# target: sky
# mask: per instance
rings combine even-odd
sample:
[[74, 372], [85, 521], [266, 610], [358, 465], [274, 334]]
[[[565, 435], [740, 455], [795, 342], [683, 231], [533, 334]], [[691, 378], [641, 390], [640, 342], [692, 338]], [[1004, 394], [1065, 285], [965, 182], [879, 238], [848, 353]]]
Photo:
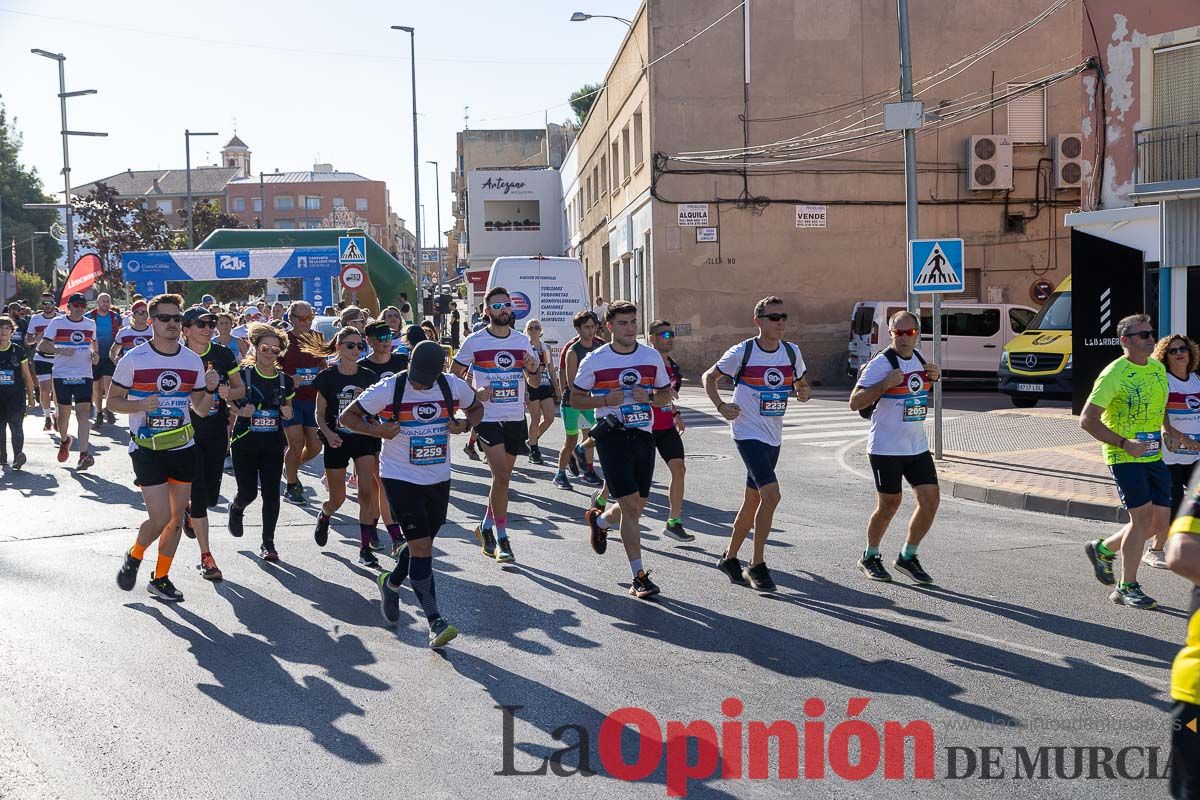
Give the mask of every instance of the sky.
[[219, 151], [235, 131], [251, 150], [253, 170], [306, 170], [319, 161], [387, 183], [393, 209], [413, 228], [412, 100], [409, 34], [389, 29], [392, 24], [415, 27], [421, 195], [426, 211], [426, 245], [433, 247], [436, 213], [434, 161], [440, 162], [442, 230], [451, 228], [449, 177], [455, 158], [455, 134], [464, 128], [464, 106], [472, 128], [535, 128], [574, 117], [565, 99], [581, 84], [601, 81], [627, 27], [609, 18], [570, 23], [573, 10], [632, 18], [640, 4], [638, 0], [533, 0], [508, 3], [480, 0], [427, 1], [350, 0], [335, 4], [270, 0], [207, 0], [203, 3], [96, 0], [0, 0], [0, 98], [24, 140], [21, 161], [37, 169], [48, 192], [61, 191], [62, 158], [56, 62], [30, 53], [31, 47], [66, 54], [66, 90], [97, 89], [98, 95], [68, 99], [68, 123], [72, 130], [108, 132], [108, 138], [71, 137], [72, 184], [79, 185], [128, 169], [183, 168], [185, 129], [220, 132], [218, 137], [192, 138], [192, 166], [219, 163]]

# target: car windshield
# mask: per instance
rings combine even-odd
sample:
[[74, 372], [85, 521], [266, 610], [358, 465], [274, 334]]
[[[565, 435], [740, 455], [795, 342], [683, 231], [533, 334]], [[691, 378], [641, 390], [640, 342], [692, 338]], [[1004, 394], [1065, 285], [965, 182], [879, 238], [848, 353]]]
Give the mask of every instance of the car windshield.
[[1029, 331], [1071, 330], [1072, 324], [1071, 301], [1071, 292], [1059, 292], [1052, 295], [1048, 302], [1037, 314], [1027, 327]]

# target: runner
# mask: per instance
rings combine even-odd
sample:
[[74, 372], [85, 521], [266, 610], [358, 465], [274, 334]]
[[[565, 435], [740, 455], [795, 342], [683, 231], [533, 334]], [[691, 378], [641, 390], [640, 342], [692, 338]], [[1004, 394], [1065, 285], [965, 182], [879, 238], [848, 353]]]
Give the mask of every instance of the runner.
[[[1167, 407], [1168, 418], [1174, 428], [1181, 436], [1174, 449], [1169, 447], [1163, 451], [1163, 459], [1170, 473], [1171, 502], [1172, 513], [1179, 513], [1194, 466], [1200, 462], [1200, 375], [1195, 373], [1200, 364], [1200, 346], [1182, 334], [1161, 338], [1154, 349], [1153, 358], [1163, 363], [1167, 370], [1169, 393]], [[1143, 562], [1155, 568], [1166, 569], [1166, 564], [1163, 549], [1166, 543], [1167, 530], [1159, 531], [1142, 558]]]
[[[296, 347], [286, 347], [280, 358], [280, 365], [296, 386], [296, 396], [292, 404], [292, 417], [284, 419], [283, 428], [287, 443], [284, 466], [285, 499], [296, 505], [307, 505], [304, 489], [299, 479], [299, 468], [317, 456], [321, 450], [316, 419], [316, 390], [313, 383], [317, 375], [326, 365], [325, 359], [310, 354], [305, 348], [320, 349], [324, 343], [322, 337], [310, 330], [315, 314], [310, 304], [305, 301], [295, 301], [289, 307], [288, 314], [292, 328], [290, 336]], [[289, 334], [284, 334], [285, 343]]]
[[664, 407], [671, 402], [670, 378], [661, 355], [654, 349], [638, 343], [637, 307], [627, 301], [617, 301], [608, 306], [607, 325], [612, 342], [595, 350], [580, 363], [572, 382], [572, 406], [581, 411], [596, 409], [598, 419], [593, 431], [607, 486], [614, 499], [603, 512], [593, 506], [586, 511], [585, 518], [590, 530], [591, 547], [599, 555], [607, 549], [607, 531], [613, 524], [618, 526], [633, 578], [629, 593], [641, 600], [656, 595], [661, 591], [651, 580], [641, 558], [640, 521], [648, 497], [654, 469], [653, 406]]
[[344, 503], [346, 495], [346, 470], [352, 460], [359, 478], [358, 499], [360, 531], [359, 563], [373, 569], [379, 568], [379, 563], [372, 550], [379, 516], [379, 490], [378, 459], [380, 444], [379, 438], [357, 434], [337, 422], [340, 415], [361, 392], [378, 381], [380, 375], [371, 369], [366, 361], [359, 361], [359, 353], [367, 346], [357, 329], [347, 327], [340, 330], [329, 344], [317, 347], [310, 341], [302, 345], [309, 354], [325, 359], [336, 354], [336, 363], [319, 373], [314, 383], [317, 393], [317, 424], [324, 447], [323, 454], [324, 468], [329, 490], [329, 498], [321, 507], [314, 534], [315, 542], [322, 548], [327, 542], [331, 517]]
[[96, 298], [97, 306], [85, 315], [95, 323], [97, 347], [100, 359], [93, 368], [92, 401], [96, 428], [106, 421], [110, 424], [115, 424], [115, 417], [111, 411], [105, 412], [104, 403], [111, 382], [115, 364], [109, 354], [119, 331], [123, 328], [120, 314], [112, 308], [111, 296], [107, 293], [100, 293]]
[[170, 582], [169, 571], [179, 542], [180, 530], [196, 467], [192, 426], [188, 421], [188, 409], [204, 418], [214, 401], [220, 377], [214, 369], [205, 370], [200, 357], [180, 344], [182, 298], [177, 295], [159, 295], [149, 302], [154, 337], [133, 349], [117, 364], [109, 402], [115, 412], [129, 415], [130, 453], [137, 486], [141, 489], [148, 514], [116, 577], [119, 588], [131, 591], [147, 547], [158, 540], [157, 562], [148, 587], [149, 593], [164, 601], [181, 601], [184, 595]]
[[[457, 636], [459, 631], [442, 616], [437, 604], [432, 568], [433, 540], [447, 515], [451, 475], [449, 434], [461, 434], [482, 420], [484, 409], [470, 386], [455, 376], [443, 374], [446, 352], [435, 342], [420, 342], [412, 349], [410, 370], [382, 380], [360, 395], [340, 416], [343, 425], [356, 433], [383, 439], [381, 472], [387, 500], [401, 523], [406, 543], [397, 554], [397, 568], [378, 577], [382, 615], [389, 626], [399, 621], [399, 588], [406, 577], [411, 578], [411, 586], [428, 621], [430, 648], [440, 648]], [[467, 418], [455, 417], [455, 409], [463, 409]], [[379, 424], [370, 421], [378, 416]]]
[[928, 584], [933, 582], [918, 560], [917, 548], [930, 529], [940, 503], [940, 492], [935, 464], [929, 450], [925, 427], [931, 383], [940, 379], [940, 366], [926, 361], [916, 349], [920, 334], [920, 321], [906, 310], [894, 313], [889, 321], [892, 344], [869, 362], [859, 377], [850, 399], [850, 408], [855, 411], [873, 407], [867, 447], [877, 490], [877, 505], [869, 520], [867, 531], [867, 547], [857, 564], [858, 570], [871, 581], [891, 581], [891, 576], [883, 565], [879, 547], [887, 528], [902, 503], [902, 481], [906, 480], [912, 488], [916, 501], [916, 508], [909, 522], [906, 541], [893, 566], [918, 584]]
[[20, 470], [25, 463], [23, 423], [27, 407], [36, 408], [33, 377], [30, 368], [26, 349], [22, 345], [13, 342], [12, 338], [17, 326], [10, 316], [0, 316], [0, 467], [5, 469], [9, 466], [6, 438], [11, 434], [13, 453], [12, 469]]
[[184, 313], [182, 322], [186, 347], [200, 357], [206, 369], [215, 371], [219, 378], [218, 393], [205, 416], [192, 412], [191, 419], [194, 430], [194, 451], [196, 463], [187, 514], [184, 520], [184, 532], [188, 537], [197, 539], [200, 550], [200, 562], [197, 568], [206, 580], [220, 580], [222, 575], [211, 552], [209, 538], [208, 509], [216, 507], [219, 501], [224, 459], [229, 446], [228, 421], [229, 411], [228, 402], [244, 397], [245, 389], [238, 362], [232, 351], [213, 341], [211, 335], [216, 323], [216, 315], [197, 305]]
[[529, 419], [529, 438], [526, 444], [529, 451], [529, 462], [538, 465], [544, 464], [538, 445], [540, 438], [553, 424], [556, 417], [556, 406], [559, 396], [559, 384], [550, 365], [550, 351], [542, 342], [542, 325], [538, 319], [530, 319], [525, 326], [524, 332], [529, 339], [539, 362], [540, 383], [537, 387], [527, 386], [526, 391]]
[[[652, 429], [656, 450], [670, 472], [670, 480], [668, 492], [669, 504], [669, 516], [663, 531], [665, 536], [679, 542], [691, 542], [696, 538], [682, 526], [682, 507], [685, 491], [685, 450], [681, 435], [684, 431], [685, 425], [682, 414], [673, 402], [661, 408], [655, 407]], [[677, 400], [682, 383], [682, 371], [670, 354], [673, 350], [675, 335], [671, 322], [664, 320], [656, 320], [651, 323], [648, 331], [651, 344], [662, 356], [670, 377], [672, 401]]]
[[470, 367], [477, 385], [483, 383], [479, 395], [484, 407], [483, 421], [475, 427], [492, 475], [485, 515], [474, 532], [484, 555], [502, 563], [515, 561], [507, 531], [507, 512], [510, 480], [516, 457], [524, 448], [529, 435], [524, 410], [525, 386], [540, 386], [537, 356], [525, 335], [512, 329], [515, 319], [511, 298], [504, 287], [492, 287], [485, 296], [489, 325], [468, 337], [454, 357], [452, 372], [461, 379]]
[[[566, 474], [568, 468], [585, 483], [598, 486], [601, 482], [594, 472], [594, 447], [585, 444], [590, 441], [590, 427], [595, 424], [595, 413], [591, 408], [577, 409], [570, 403], [570, 395], [579, 365], [592, 352], [605, 344], [596, 337], [599, 321], [592, 311], [582, 311], [575, 314], [573, 324], [577, 332], [577, 338], [563, 347], [560, 359], [560, 374], [562, 390], [562, 415], [565, 437], [558, 461], [558, 469], [553, 479], [553, 484], [561, 489], [572, 490], [572, 486]], [[580, 445], [579, 438], [582, 429], [586, 443]], [[582, 448], [584, 459], [578, 458]]]
[[[735, 445], [747, 470], [746, 487], [742, 504], [734, 521], [730, 541], [717, 566], [733, 583], [748, 584], [759, 592], [773, 592], [776, 586], [765, 563], [765, 548], [781, 494], [775, 470], [781, 450], [783, 421], [789, 397], [793, 393], [800, 402], [811, 400], [812, 390], [805, 379], [806, 366], [798, 346], [783, 339], [788, 318], [783, 301], [775, 296], [767, 296], [754, 306], [754, 323], [759, 335], [733, 346], [703, 376], [706, 393], [719, 413], [730, 422]], [[716, 385], [722, 374], [734, 383], [733, 402], [722, 401]], [[752, 527], [753, 531], [752, 558], [744, 569], [737, 554]]]
[[399, 349], [404, 346], [403, 333], [405, 326], [404, 321], [399, 309], [395, 306], [387, 306], [380, 312], [380, 320], [386, 324], [393, 335], [393, 347]]
[[57, 421], [60, 440], [57, 459], [61, 464], [67, 460], [72, 438], [68, 433], [72, 404], [75, 408], [79, 446], [78, 470], [85, 470], [94, 464], [94, 459], [89, 450], [90, 420], [89, 415], [92, 399], [93, 367], [100, 361], [97, 347], [95, 322], [83, 316], [88, 302], [82, 293], [74, 293], [68, 299], [69, 316], [55, 318], [45, 327], [38, 351], [54, 355], [53, 371], [54, 387], [57, 406]]
[[45, 328], [60, 315], [55, 307], [54, 296], [46, 291], [40, 298], [41, 311], [32, 317], [26, 335], [28, 349], [33, 352], [33, 366], [38, 385], [40, 404], [44, 419], [43, 430], [48, 432], [56, 428], [52, 403], [53, 393], [53, 352], [43, 352], [39, 346], [44, 336]]
[[285, 437], [281, 423], [294, 417], [292, 402], [296, 394], [294, 380], [280, 367], [279, 358], [288, 347], [288, 333], [264, 323], [255, 323], [250, 326], [249, 335], [254, 357], [242, 362], [241, 376], [246, 389], [246, 396], [233, 404], [238, 408], [231, 446], [237, 494], [230, 506], [228, 524], [231, 535], [242, 537], [244, 512], [262, 487], [262, 540], [260, 555], [265, 561], [274, 562], [280, 560], [274, 544], [274, 534], [280, 507], [278, 484], [283, 470]]
[[1166, 561], [1170, 569], [1193, 583], [1185, 645], [1175, 658], [1171, 674], [1171, 697], [1176, 701], [1172, 716], [1172, 744], [1169, 768], [1171, 796], [1179, 800], [1194, 800], [1200, 796], [1200, 732], [1196, 728], [1200, 713], [1200, 469], [1196, 469], [1189, 489], [1171, 527], [1166, 550]]
[[118, 332], [112, 345], [109, 350], [109, 358], [116, 364], [121, 357], [138, 345], [153, 338], [153, 332], [148, 322], [148, 304], [144, 301], [136, 301], [131, 312], [130, 323], [122, 328]]
[[1123, 318], [1116, 326], [1124, 354], [1112, 362], [1098, 375], [1081, 416], [1080, 426], [1103, 445], [1103, 454], [1131, 520], [1109, 539], [1096, 539], [1085, 544], [1085, 552], [1100, 583], [1110, 586], [1116, 584], [1112, 565], [1117, 552], [1122, 554], [1121, 581], [1110, 595], [1111, 602], [1133, 608], [1154, 609], [1158, 603], [1144, 593], [1135, 577], [1146, 540], [1169, 525], [1170, 503], [1170, 473], [1162, 457], [1163, 430], [1168, 431], [1167, 446], [1176, 447], [1175, 434], [1166, 413], [1169, 390], [1167, 375], [1162, 362], [1150, 358], [1156, 343], [1149, 316], [1141, 314]]
[[233, 336], [233, 316], [229, 313], [222, 312], [217, 314], [217, 329], [214, 341], [230, 350], [240, 362], [245, 357], [247, 349], [245, 341]]

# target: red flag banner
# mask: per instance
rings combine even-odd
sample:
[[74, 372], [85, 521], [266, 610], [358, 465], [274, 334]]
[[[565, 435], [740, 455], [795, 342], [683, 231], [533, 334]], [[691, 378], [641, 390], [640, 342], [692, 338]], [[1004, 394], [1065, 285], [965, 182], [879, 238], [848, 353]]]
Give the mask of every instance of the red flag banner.
[[99, 257], [93, 252], [82, 256], [77, 260], [62, 288], [59, 300], [59, 309], [65, 309], [67, 301], [71, 294], [78, 292], [83, 292], [92, 287], [96, 280], [103, 275], [103, 265]]

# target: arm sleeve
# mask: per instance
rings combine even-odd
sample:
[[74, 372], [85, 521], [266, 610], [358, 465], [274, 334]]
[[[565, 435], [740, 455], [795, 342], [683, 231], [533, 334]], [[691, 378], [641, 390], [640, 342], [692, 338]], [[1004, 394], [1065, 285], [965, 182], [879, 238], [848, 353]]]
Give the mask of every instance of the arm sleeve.
[[740, 343], [728, 349], [719, 360], [715, 364], [717, 370], [727, 377], [733, 378], [737, 373], [740, 368], [744, 343]]

